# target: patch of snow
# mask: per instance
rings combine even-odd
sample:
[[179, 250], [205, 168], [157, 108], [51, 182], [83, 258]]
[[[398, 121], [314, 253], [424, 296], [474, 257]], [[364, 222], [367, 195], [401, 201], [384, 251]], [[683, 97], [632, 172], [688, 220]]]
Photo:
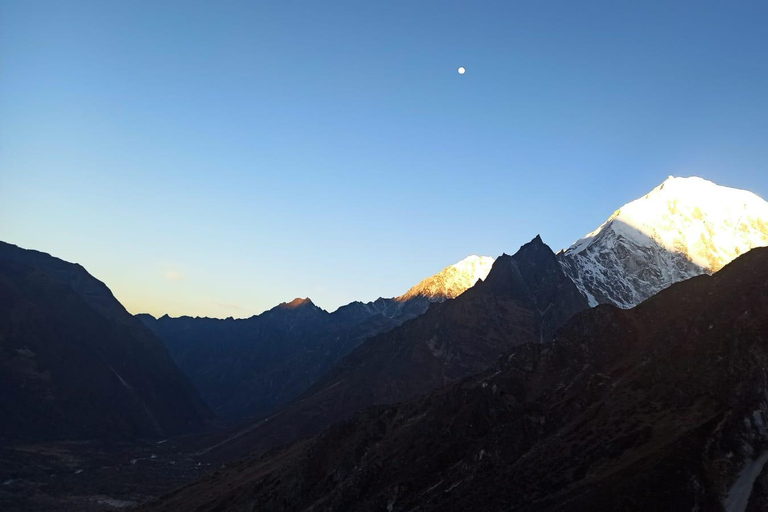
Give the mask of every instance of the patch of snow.
[[463, 482], [461, 481], [460, 481], [453, 484], [447, 489], [443, 492], [445, 493], [449, 493], [450, 492], [457, 487]]
[[118, 379], [123, 386], [132, 394], [134, 394], [133, 388], [124, 380], [120, 374], [118, 374], [116, 370], [110, 365], [109, 368]]
[[432, 491], [442, 484], [444, 481], [445, 480], [440, 480], [440, 481], [426, 490], [421, 493], [420, 492], [420, 496], [428, 493]]
[[98, 504], [105, 505], [115, 508], [127, 508], [137, 504], [136, 501], [116, 499], [106, 496], [98, 496], [94, 499]]
[[764, 466], [768, 460], [768, 451], [761, 454], [758, 458], [747, 462], [735, 482], [730, 489], [723, 503], [726, 512], [745, 512], [752, 490], [755, 481], [762, 471]]

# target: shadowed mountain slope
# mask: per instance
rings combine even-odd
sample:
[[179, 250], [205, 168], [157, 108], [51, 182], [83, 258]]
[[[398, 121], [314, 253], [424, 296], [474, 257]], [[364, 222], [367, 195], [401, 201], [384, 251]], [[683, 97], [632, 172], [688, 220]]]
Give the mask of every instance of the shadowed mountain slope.
[[503, 255], [496, 260], [485, 281], [481, 281], [455, 299], [432, 305], [426, 313], [392, 330], [369, 339], [343, 360], [336, 368], [298, 399], [275, 414], [258, 422], [206, 451], [213, 457], [236, 457], [253, 450], [263, 449], [319, 432], [324, 428], [368, 406], [391, 403], [414, 397], [486, 369], [494, 363], [500, 354], [519, 344], [550, 340], [553, 332], [574, 314], [586, 308], [587, 304], [574, 285], [562, 272], [554, 254], [538, 236], [512, 256]]
[[294, 399], [309, 388], [340, 360], [367, 338], [389, 330], [425, 312], [432, 302], [440, 302], [458, 295], [487, 274], [492, 258], [471, 256], [416, 284], [401, 297], [390, 299], [380, 298], [369, 303], [353, 302], [330, 313], [317, 307], [308, 299], [299, 299], [279, 305], [264, 313], [246, 319], [178, 318], [163, 317], [156, 319], [149, 315], [136, 315], [164, 341], [174, 360], [199, 391], [203, 398], [219, 416], [230, 419], [264, 415]]
[[146, 506], [145, 510], [312, 511], [585, 511], [643, 510], [758, 511], [768, 502], [768, 321], [768, 249], [754, 249], [712, 276], [700, 276], [675, 285], [628, 311], [604, 305], [581, 313], [560, 329], [552, 344], [531, 343], [516, 347], [484, 373], [407, 402], [367, 410], [315, 437], [238, 463]]
[[141, 321], [162, 339], [177, 364], [193, 382], [203, 398], [220, 417], [231, 419], [263, 415], [296, 397], [310, 387], [342, 357], [347, 354], [366, 338], [395, 327], [407, 319], [423, 313], [431, 303], [425, 298], [417, 297], [405, 302], [396, 302], [391, 299], [382, 299], [369, 303], [351, 303], [330, 314], [313, 304], [309, 299], [281, 304], [260, 315], [245, 319], [225, 319], [180, 317], [172, 318], [166, 316], [156, 319], [148, 315], [136, 315]]
[[161, 342], [137, 320], [124, 309], [105, 285], [87, 273], [82, 267], [36, 251], [25, 250], [0, 241], [0, 409], [0, 440], [41, 440], [163, 436], [198, 430], [212, 415], [184, 376], [175, 366]]

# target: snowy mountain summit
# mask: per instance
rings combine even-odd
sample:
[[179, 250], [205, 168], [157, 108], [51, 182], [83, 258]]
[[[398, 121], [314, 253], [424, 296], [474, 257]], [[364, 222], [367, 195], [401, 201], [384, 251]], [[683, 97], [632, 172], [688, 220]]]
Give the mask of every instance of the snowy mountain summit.
[[599, 227], [557, 255], [564, 269], [591, 304], [610, 303], [623, 308], [630, 308], [673, 283], [704, 273], [711, 274], [750, 249], [768, 245], [768, 203], [751, 192], [720, 186], [698, 177], [680, 178], [671, 176], [648, 194], [618, 209]]
[[455, 264], [449, 266], [438, 273], [421, 281], [397, 298], [398, 301], [405, 301], [418, 296], [426, 298], [431, 302], [441, 302], [447, 299], [455, 298], [469, 288], [475, 285], [479, 279], [485, 279], [490, 271], [494, 261], [493, 257], [471, 255]]

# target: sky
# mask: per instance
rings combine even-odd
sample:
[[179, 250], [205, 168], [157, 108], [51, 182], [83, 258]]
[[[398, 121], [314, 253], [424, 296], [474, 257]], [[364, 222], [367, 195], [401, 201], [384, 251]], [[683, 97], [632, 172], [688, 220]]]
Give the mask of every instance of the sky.
[[768, 196], [768, 2], [756, 2], [358, 1], [75, 1], [0, 0], [0, 240], [79, 263], [104, 282], [131, 313], [247, 317], [295, 297], [308, 297], [328, 311], [350, 301], [398, 295], [423, 278], [471, 254], [495, 256], [513, 252], [538, 233], [555, 251], [565, 247], [603, 222], [617, 207], [650, 191], [668, 176], [696, 176]]

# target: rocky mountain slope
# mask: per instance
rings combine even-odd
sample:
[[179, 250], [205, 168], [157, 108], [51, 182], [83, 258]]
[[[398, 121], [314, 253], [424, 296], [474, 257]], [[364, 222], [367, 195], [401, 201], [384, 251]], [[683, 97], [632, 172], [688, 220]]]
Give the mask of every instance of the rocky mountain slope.
[[422, 281], [400, 297], [386, 299], [382, 298], [367, 303], [353, 302], [329, 313], [316, 306], [308, 299], [299, 299], [279, 305], [263, 314], [240, 320], [164, 316], [158, 319], [147, 315], [137, 315], [140, 320], [164, 341], [173, 359], [194, 384], [207, 404], [221, 417], [229, 419], [264, 415], [295, 398], [310, 387], [336, 363], [367, 338], [388, 330], [424, 313], [431, 304], [457, 296], [487, 274], [492, 258], [472, 256]]
[[[759, 511], [768, 503], [768, 291], [768, 249], [756, 249], [740, 257], [713, 276], [700, 276], [673, 286], [630, 311], [604, 305], [584, 311], [565, 324], [552, 343], [515, 346], [484, 373], [446, 387], [421, 398], [389, 406], [371, 408], [317, 436], [258, 457], [246, 459], [144, 507], [144, 510], [313, 511], [575, 511], [644, 510]], [[502, 323], [506, 312], [497, 309], [497, 323], [486, 323], [489, 330]], [[436, 320], [432, 309], [418, 321]], [[460, 298], [443, 306], [460, 304]]]
[[121, 438], [166, 436], [200, 429], [212, 415], [187, 380], [174, 364], [160, 341], [122, 307], [106, 286], [81, 267], [39, 252], [0, 242], [0, 419], [0, 441], [39, 441], [59, 439]]
[[574, 285], [562, 272], [554, 254], [538, 236], [512, 256], [503, 255], [496, 260], [487, 278], [454, 299], [432, 305], [426, 313], [395, 328], [367, 340], [305, 394], [278, 412], [216, 443], [205, 450], [211, 457], [226, 458], [274, 446], [306, 435], [315, 434], [327, 426], [371, 405], [387, 404], [414, 397], [486, 369], [494, 363], [502, 352], [522, 343], [550, 341], [555, 330], [574, 314], [586, 308], [587, 304]]
[[768, 203], [751, 192], [720, 186], [698, 177], [682, 178], [671, 177], [644, 196], [622, 207], [611, 215], [606, 222], [558, 255], [565, 271], [593, 306], [599, 303], [613, 304], [623, 308], [632, 307], [673, 283], [701, 274], [711, 274], [750, 249], [768, 245]]

